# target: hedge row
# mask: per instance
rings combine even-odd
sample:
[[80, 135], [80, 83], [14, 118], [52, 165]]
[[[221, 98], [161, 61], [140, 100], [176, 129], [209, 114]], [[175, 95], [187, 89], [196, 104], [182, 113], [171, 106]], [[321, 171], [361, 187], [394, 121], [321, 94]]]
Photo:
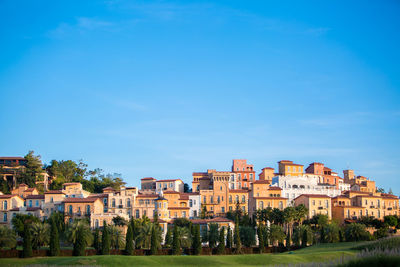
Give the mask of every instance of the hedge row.
[[[22, 250], [13, 249], [9, 250], [0, 250], [0, 258], [15, 258], [22, 257]], [[283, 247], [268, 247], [264, 249], [264, 253], [275, 253], [287, 251], [287, 248]], [[33, 257], [43, 257], [50, 256], [50, 250], [33, 250]], [[253, 248], [242, 248], [241, 251], [242, 254], [258, 254], [261, 252], [257, 246]], [[134, 256], [141, 256], [150, 255], [150, 250], [138, 249], [134, 249]], [[203, 247], [201, 255], [216, 255], [218, 249], [204, 248]], [[73, 256], [72, 253], [73, 253], [72, 249], [60, 249], [60, 256]], [[158, 251], [158, 255], [172, 255], [172, 249], [162, 249]], [[85, 249], [85, 256], [92, 256], [97, 254], [95, 249]], [[110, 250], [110, 255], [124, 255], [124, 250], [117, 250], [113, 249], [115, 250]], [[225, 248], [225, 254], [228, 255], [236, 254], [235, 248]], [[194, 255], [194, 249], [185, 249], [181, 252], [186, 255]], [[292, 250], [297, 249], [297, 247], [293, 247]]]

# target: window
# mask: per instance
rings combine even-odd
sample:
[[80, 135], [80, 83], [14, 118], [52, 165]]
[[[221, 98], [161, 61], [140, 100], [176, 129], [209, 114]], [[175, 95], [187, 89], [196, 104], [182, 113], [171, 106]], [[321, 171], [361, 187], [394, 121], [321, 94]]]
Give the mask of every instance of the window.
[[206, 204], [206, 196], [204, 196], [203, 199], [204, 204]]
[[225, 213], [225, 207], [222, 207], [221, 209], [222, 213]]
[[127, 207], [131, 207], [131, 201], [128, 197], [127, 203]]
[[140, 218], [140, 214], [138, 209], [136, 209], [135, 212], [135, 216], [136, 218]]
[[231, 205], [232, 201], [232, 196], [229, 196], [229, 202]]
[[193, 206], [193, 202], [190, 198], [189, 203], [189, 207], [192, 207]]
[[53, 197], [51, 197], [50, 202], [51, 203], [55, 202], [54, 201]]
[[328, 208], [329, 207], [328, 202], [328, 200], [325, 200], [325, 207]]
[[213, 203], [213, 196], [210, 196], [210, 203]]
[[250, 176], [250, 180], [254, 179], [253, 178], [253, 174], [248, 175]]
[[243, 203], [247, 202], [245, 200], [245, 196], [242, 196], [242, 203]]
[[86, 205], [86, 214], [89, 215], [90, 215], [90, 205]]
[[8, 208], [8, 203], [6, 199], [3, 203], [3, 210], [7, 210]]
[[37, 208], [39, 205], [39, 200], [36, 200], [35, 205]]
[[220, 203], [220, 196], [218, 196], [217, 199], [217, 203]]
[[29, 200], [28, 204], [29, 202], [29, 207], [32, 207], [32, 200]]
[[312, 205], [315, 205], [315, 200], [312, 200]]
[[3, 221], [6, 222], [7, 222], [7, 213], [4, 213], [3, 216]]
[[193, 212], [193, 216], [196, 217], [197, 217], [197, 211], [195, 209]]
[[112, 199], [112, 207], [115, 208], [116, 204], [116, 203], [115, 199]]
[[72, 205], [69, 205], [69, 213], [71, 216], [73, 212], [73, 208]]
[[100, 220], [96, 219], [95, 224], [95, 228], [98, 228], [99, 226], [99, 221]]
[[281, 200], [279, 203], [279, 209], [283, 209], [283, 202]]
[[170, 186], [170, 188], [173, 188], [173, 183], [171, 181]]
[[235, 199], [236, 201], [236, 203], [239, 203], [239, 196], [237, 194]]
[[241, 178], [241, 174], [238, 174], [238, 179], [240, 182]]
[[264, 209], [264, 205], [263, 201], [261, 201], [259, 202], [260, 206], [260, 209]]

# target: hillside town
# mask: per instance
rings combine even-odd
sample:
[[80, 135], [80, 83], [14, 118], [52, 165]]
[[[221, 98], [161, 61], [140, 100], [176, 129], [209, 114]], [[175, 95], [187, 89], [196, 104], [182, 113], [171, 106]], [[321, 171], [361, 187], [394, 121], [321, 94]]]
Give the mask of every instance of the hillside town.
[[289, 160], [280, 160], [276, 169], [272, 167], [263, 167], [260, 173], [256, 173], [256, 169], [244, 159], [233, 159], [231, 170], [218, 171], [214, 169], [192, 173], [192, 190], [180, 179], [158, 179], [151, 177], [142, 178], [140, 188], [122, 185], [118, 188], [106, 187], [99, 193], [88, 192], [80, 182], [67, 182], [62, 184], [61, 189], [55, 190], [51, 189], [52, 182], [55, 178], [44, 169], [40, 180], [36, 181], [37, 186], [31, 187], [24, 183], [18, 183], [17, 174], [23, 172], [28, 161], [23, 157], [0, 157], [0, 162], [2, 179], [13, 185], [9, 194], [0, 193], [0, 224], [12, 227], [11, 221], [17, 214], [32, 215], [42, 220], [46, 220], [55, 212], [63, 213], [65, 222], [69, 224], [78, 219], [87, 219], [91, 228], [95, 229], [103, 226], [104, 223], [111, 224], [114, 217], [120, 217], [128, 221], [132, 218], [137, 219], [145, 217], [152, 219], [156, 216], [165, 234], [168, 224], [179, 218], [187, 218], [194, 224], [206, 225], [210, 223], [234, 227], [233, 221], [228, 218], [228, 214], [237, 210], [253, 219], [259, 210], [269, 209], [282, 209], [304, 205], [307, 209], [306, 219], [310, 219], [319, 214], [323, 214], [342, 225], [354, 222], [364, 217], [369, 217], [380, 220], [389, 215], [399, 216], [399, 198], [392, 194], [382, 192], [378, 190], [374, 181], [363, 176], [355, 174], [353, 170], [345, 170], [340, 174], [319, 162], [310, 163], [307, 167]]

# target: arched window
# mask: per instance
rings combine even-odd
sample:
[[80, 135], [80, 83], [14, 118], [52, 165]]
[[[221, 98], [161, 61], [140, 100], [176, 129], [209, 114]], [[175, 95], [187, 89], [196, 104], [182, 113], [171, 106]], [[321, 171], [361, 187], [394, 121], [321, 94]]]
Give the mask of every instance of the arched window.
[[8, 208], [8, 203], [6, 199], [3, 203], [3, 207], [4, 205], [3, 210], [7, 210]]
[[239, 196], [237, 194], [236, 196], [235, 200], [236, 198], [236, 203], [239, 203]]
[[123, 206], [122, 205], [122, 199], [119, 200], [119, 205]]
[[71, 216], [73, 212], [73, 208], [72, 205], [69, 205], [69, 213]]
[[131, 201], [128, 197], [127, 203], [127, 207], [131, 207]]
[[86, 205], [86, 214], [89, 215], [90, 215], [90, 205]]
[[112, 207], [114, 207], [115, 209], [116, 203], [116, 202], [114, 198], [112, 200]]
[[264, 205], [263, 201], [260, 201], [260, 209], [264, 209]]
[[229, 196], [229, 202], [231, 205], [232, 201], [232, 196]]
[[242, 203], [245, 203], [245, 196], [242, 196]]
[[136, 218], [140, 218], [140, 214], [138, 209], [136, 209], [135, 212], [135, 216]]

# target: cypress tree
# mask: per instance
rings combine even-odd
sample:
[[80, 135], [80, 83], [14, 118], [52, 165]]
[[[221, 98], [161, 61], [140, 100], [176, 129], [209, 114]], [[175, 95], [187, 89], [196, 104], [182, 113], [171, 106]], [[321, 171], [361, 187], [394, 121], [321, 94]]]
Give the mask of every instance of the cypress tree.
[[181, 254], [180, 239], [179, 241], [178, 230], [178, 226], [174, 226], [173, 237], [173, 244], [172, 251], [174, 255], [179, 255]]
[[224, 254], [225, 252], [225, 231], [223, 226], [220, 231], [219, 239], [219, 243], [217, 249], [217, 253], [220, 254]]
[[25, 224], [24, 226], [23, 247], [23, 257], [25, 258], [32, 257], [32, 246], [31, 239], [30, 226], [29, 224]]
[[303, 229], [302, 242], [302, 247], [306, 247], [308, 243], [308, 233], [307, 229]]
[[226, 243], [226, 247], [228, 248], [232, 248], [232, 231], [229, 225], [228, 227], [227, 234]]
[[197, 255], [201, 254], [202, 248], [202, 246], [200, 234], [200, 225], [194, 225], [193, 228], [194, 228], [194, 232], [193, 243], [192, 245], [194, 250], [194, 254]]
[[259, 247], [260, 253], [263, 253], [264, 251], [265, 246], [264, 239], [265, 241], [264, 236], [264, 227], [261, 225], [259, 225], [258, 230], [257, 228], [258, 234]]
[[58, 228], [55, 223], [54, 220], [51, 220], [51, 224], [50, 243], [50, 255], [53, 256], [58, 256], [60, 252], [59, 236], [58, 229]]
[[290, 249], [291, 241], [290, 232], [288, 232], [286, 236], [286, 246], [288, 249], [289, 251]]
[[83, 234], [84, 229], [80, 227], [79, 227], [76, 234], [76, 239], [74, 244], [73, 245], [73, 255], [76, 256], [85, 256], [86, 242], [84, 238], [84, 232]]
[[234, 251], [238, 254], [241, 253], [241, 244], [239, 228], [239, 221], [238, 216], [236, 216], [236, 220], [234, 232], [234, 242], [236, 247], [236, 251]]
[[170, 248], [172, 245], [173, 240], [172, 237], [171, 229], [169, 228], [168, 227], [167, 231], [164, 244], [166, 246], [164, 247]]
[[93, 246], [95, 249], [96, 250], [96, 254], [98, 254], [100, 251], [100, 239], [99, 241], [100, 235], [99, 230], [100, 229], [96, 228], [94, 234]]
[[130, 224], [129, 223], [126, 235], [126, 244], [125, 251], [126, 255], [133, 255], [133, 236], [132, 225]]
[[156, 255], [158, 252], [159, 243], [158, 245], [157, 231], [156, 230], [157, 224], [154, 224], [151, 231], [151, 245], [150, 249], [151, 255]]
[[104, 255], [109, 255], [110, 253], [110, 241], [109, 232], [108, 230], [106, 221], [104, 221], [104, 223], [102, 235], [102, 249], [101, 254]]

